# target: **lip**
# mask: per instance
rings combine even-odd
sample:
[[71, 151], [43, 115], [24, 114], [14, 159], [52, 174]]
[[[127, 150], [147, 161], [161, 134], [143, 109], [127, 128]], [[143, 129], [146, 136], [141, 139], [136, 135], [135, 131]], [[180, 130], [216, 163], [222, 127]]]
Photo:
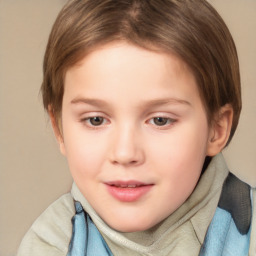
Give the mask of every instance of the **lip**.
[[153, 185], [154, 184], [149, 184], [138, 181], [135, 181], [132, 180], [128, 181], [113, 181], [105, 183], [106, 186], [109, 193], [116, 199], [122, 202], [133, 202], [137, 201], [144, 196], [152, 189]]

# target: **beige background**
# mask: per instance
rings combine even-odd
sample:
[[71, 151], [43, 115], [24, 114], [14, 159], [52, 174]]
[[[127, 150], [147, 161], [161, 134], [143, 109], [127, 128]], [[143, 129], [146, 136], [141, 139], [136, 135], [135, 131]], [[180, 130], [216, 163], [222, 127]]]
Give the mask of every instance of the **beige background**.
[[[0, 0], [0, 208], [0, 256], [10, 256], [14, 254], [23, 235], [38, 215], [54, 200], [60, 195], [68, 191], [71, 184], [71, 180], [65, 160], [59, 153], [47, 117], [43, 111], [39, 91], [42, 76], [41, 74], [43, 54], [51, 26], [59, 10], [66, 0]], [[238, 175], [252, 184], [256, 186], [256, 71], [256, 0], [211, 0], [211, 3], [215, 6], [229, 26], [237, 45], [240, 60], [243, 92], [243, 110], [239, 127], [235, 137], [225, 154], [231, 169]]]

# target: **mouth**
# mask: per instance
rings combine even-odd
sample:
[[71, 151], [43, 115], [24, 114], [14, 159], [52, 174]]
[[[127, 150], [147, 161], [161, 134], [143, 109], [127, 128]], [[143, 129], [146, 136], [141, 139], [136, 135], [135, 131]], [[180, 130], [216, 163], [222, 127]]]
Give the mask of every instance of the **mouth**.
[[119, 201], [124, 202], [133, 202], [137, 201], [149, 193], [153, 186], [153, 184], [149, 184], [136, 181], [112, 181], [105, 183], [105, 184], [109, 193], [112, 196]]
[[111, 182], [107, 182], [106, 184], [110, 186], [118, 187], [123, 188], [135, 188], [145, 186], [149, 185], [148, 184], [136, 181], [113, 181]]

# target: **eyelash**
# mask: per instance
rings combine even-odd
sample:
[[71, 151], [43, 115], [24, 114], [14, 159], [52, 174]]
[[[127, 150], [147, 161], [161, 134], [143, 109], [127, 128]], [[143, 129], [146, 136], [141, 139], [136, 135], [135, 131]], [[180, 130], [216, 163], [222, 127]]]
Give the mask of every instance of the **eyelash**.
[[[164, 129], [168, 128], [174, 124], [178, 120], [168, 117], [163, 116], [165, 115], [160, 115], [158, 116], [153, 117], [149, 119], [148, 119], [146, 123], [151, 125], [157, 127], [157, 129]], [[88, 127], [92, 129], [99, 129], [106, 125], [106, 124], [110, 122], [105, 118], [99, 115], [94, 115], [96, 116], [92, 116], [81, 119], [81, 122], [85, 124]], [[98, 121], [102, 121], [100, 124], [96, 125], [92, 124], [93, 119], [97, 119], [96, 118], [101, 119]], [[158, 125], [154, 123], [158, 120], [161, 119], [165, 122], [164, 123], [163, 125]]]

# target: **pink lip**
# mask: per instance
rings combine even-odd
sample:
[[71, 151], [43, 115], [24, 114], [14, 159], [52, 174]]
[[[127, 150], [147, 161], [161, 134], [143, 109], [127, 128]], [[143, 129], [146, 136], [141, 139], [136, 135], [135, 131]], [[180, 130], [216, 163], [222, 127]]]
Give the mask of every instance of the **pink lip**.
[[133, 202], [138, 200], [150, 191], [153, 186], [153, 184], [148, 184], [137, 181], [113, 181], [105, 183], [107, 187], [108, 192], [115, 198], [120, 201], [125, 202]]

